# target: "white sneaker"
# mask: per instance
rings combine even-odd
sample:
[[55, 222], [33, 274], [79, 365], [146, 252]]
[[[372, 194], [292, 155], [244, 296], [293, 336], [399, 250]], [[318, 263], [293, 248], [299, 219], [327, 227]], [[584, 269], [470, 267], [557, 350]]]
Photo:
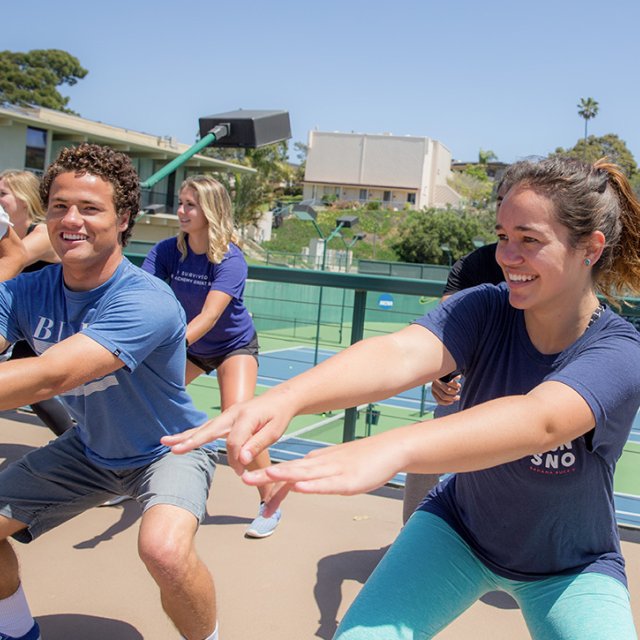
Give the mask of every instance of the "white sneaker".
[[273, 534], [282, 516], [280, 508], [278, 509], [269, 517], [264, 517], [265, 504], [261, 501], [258, 515], [253, 521], [247, 529], [245, 533], [245, 537], [256, 538], [264, 538]]

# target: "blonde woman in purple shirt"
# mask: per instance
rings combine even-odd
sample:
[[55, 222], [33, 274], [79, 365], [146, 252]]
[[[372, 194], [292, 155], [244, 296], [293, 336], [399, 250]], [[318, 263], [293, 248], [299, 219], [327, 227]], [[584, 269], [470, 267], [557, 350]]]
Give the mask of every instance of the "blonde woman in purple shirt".
[[[200, 375], [216, 371], [223, 411], [234, 404], [252, 398], [255, 391], [258, 367], [258, 341], [253, 321], [243, 302], [243, 294], [248, 271], [233, 225], [231, 200], [224, 186], [210, 176], [195, 176], [183, 181], [179, 194], [178, 216], [180, 224], [179, 236], [159, 242], [149, 253], [142, 266], [143, 269], [168, 282], [186, 312], [188, 325], [186, 334], [187, 348], [186, 384]], [[273, 533], [282, 515], [279, 510], [268, 518], [263, 515], [264, 503], [269, 496], [269, 487], [261, 487], [259, 514], [246, 531], [247, 536], [257, 538], [267, 537]], [[264, 468], [270, 464], [269, 454], [266, 450], [255, 460], [255, 469]]]

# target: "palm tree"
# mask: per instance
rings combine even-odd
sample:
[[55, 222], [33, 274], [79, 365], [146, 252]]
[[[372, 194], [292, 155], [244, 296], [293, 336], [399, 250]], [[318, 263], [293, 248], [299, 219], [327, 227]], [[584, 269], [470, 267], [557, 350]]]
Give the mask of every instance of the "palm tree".
[[478, 155], [478, 164], [485, 165], [492, 161], [498, 159], [497, 155], [491, 150], [486, 150], [480, 149]]
[[585, 122], [585, 133], [584, 137], [586, 143], [587, 137], [587, 128], [588, 120], [595, 117], [598, 113], [599, 105], [597, 101], [590, 97], [586, 98], [581, 98], [580, 102], [577, 106], [580, 117], [584, 118]]

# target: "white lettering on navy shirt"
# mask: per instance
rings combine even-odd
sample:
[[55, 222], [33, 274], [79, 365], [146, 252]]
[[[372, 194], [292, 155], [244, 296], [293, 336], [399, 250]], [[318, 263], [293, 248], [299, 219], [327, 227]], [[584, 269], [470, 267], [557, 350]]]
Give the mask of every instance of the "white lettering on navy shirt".
[[186, 271], [180, 270], [177, 274], [173, 276], [172, 280], [176, 282], [180, 282], [194, 285], [199, 286], [203, 286], [208, 287], [210, 283], [209, 280], [208, 274], [202, 274]]
[[575, 470], [576, 457], [572, 450], [573, 446], [571, 442], [561, 445], [548, 452], [533, 455], [530, 460], [531, 465], [530, 469], [540, 473], [557, 475], [574, 472]]

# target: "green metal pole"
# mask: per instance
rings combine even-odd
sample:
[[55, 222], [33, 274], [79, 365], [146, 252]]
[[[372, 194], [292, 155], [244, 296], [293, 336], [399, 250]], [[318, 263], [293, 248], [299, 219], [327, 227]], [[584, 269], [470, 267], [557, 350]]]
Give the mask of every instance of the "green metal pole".
[[[354, 290], [354, 303], [352, 320], [351, 343], [352, 344], [362, 339], [364, 335], [364, 327], [367, 291], [365, 290]], [[351, 441], [355, 439], [356, 432], [357, 408], [354, 407], [346, 409], [345, 413], [343, 433], [343, 442]]]
[[199, 151], [214, 142], [218, 137], [212, 132], [210, 132], [198, 142], [162, 168], [140, 184], [140, 188], [150, 188], [175, 170]]
[[342, 299], [341, 312], [339, 332], [339, 343], [342, 347], [343, 330], [344, 320], [344, 315], [346, 300], [346, 289], [343, 289]]

